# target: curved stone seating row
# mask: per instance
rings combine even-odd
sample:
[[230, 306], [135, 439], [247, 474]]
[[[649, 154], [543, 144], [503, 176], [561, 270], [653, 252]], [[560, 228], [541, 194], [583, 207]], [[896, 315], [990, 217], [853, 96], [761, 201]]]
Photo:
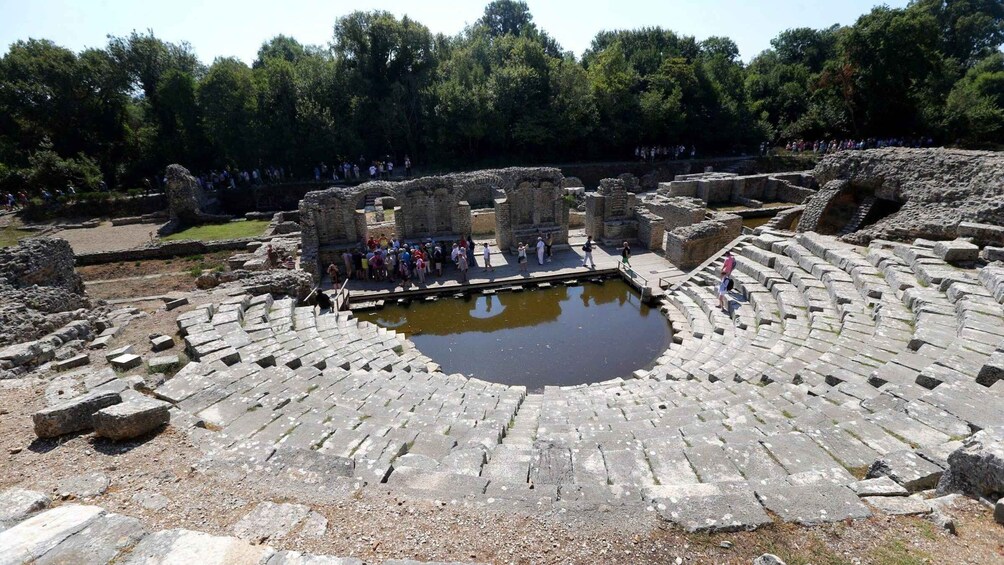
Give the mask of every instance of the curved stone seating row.
[[343, 313], [316, 316], [313, 308], [295, 308], [291, 300], [275, 300], [268, 296], [234, 296], [214, 307], [201, 307], [178, 318], [190, 354], [196, 359], [156, 392], [159, 396], [206, 423], [209, 432], [195, 428], [194, 433], [210, 453], [209, 461], [230, 461], [229, 456], [247, 464], [271, 462], [310, 452], [309, 456], [334, 469], [342, 476], [379, 483], [389, 478], [392, 469], [416, 468], [452, 475], [478, 475], [485, 460], [499, 441], [525, 395], [525, 390], [442, 373], [407, 341], [381, 328], [354, 320]]
[[911, 491], [927, 487], [945, 465], [946, 456], [974, 429], [1004, 422], [1004, 416], [982, 408], [1001, 397], [990, 367], [1001, 337], [1004, 269], [959, 270], [936, 258], [922, 241], [912, 246], [877, 241], [864, 250], [816, 234], [793, 235], [764, 231], [737, 244], [736, 286], [729, 314], [717, 309], [718, 259], [667, 296], [661, 309], [674, 325], [674, 340], [652, 368], [596, 385], [546, 388], [541, 394], [444, 373], [396, 333], [357, 321], [345, 313], [322, 315], [267, 296], [235, 296], [178, 317], [189, 351], [196, 360], [157, 391], [191, 421], [204, 420], [206, 428], [192, 427], [190, 432], [208, 451], [206, 464], [222, 472], [264, 475], [334, 489], [376, 484], [410, 495], [497, 506], [579, 508], [603, 503], [653, 508], [667, 519], [693, 530], [752, 528], [769, 521], [767, 509], [790, 521], [813, 523], [869, 515], [850, 488], [876, 460], [923, 476], [909, 479]]

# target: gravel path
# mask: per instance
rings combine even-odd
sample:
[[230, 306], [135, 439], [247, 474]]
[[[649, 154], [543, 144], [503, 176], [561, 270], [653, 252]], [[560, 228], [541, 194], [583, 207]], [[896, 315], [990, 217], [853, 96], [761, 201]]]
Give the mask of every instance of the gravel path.
[[61, 230], [52, 235], [67, 240], [76, 254], [103, 251], [113, 251], [129, 249], [141, 246], [151, 241], [151, 233], [155, 233], [161, 224], [142, 223], [118, 226], [113, 226], [110, 222], [106, 222], [95, 228]]

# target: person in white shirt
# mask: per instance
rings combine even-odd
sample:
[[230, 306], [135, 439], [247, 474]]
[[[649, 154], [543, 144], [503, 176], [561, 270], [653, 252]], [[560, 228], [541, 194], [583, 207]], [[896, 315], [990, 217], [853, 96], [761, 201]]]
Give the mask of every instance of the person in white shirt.
[[483, 253], [484, 267], [483, 271], [487, 271], [489, 270], [493, 272], [495, 270], [491, 264], [491, 255], [488, 243], [483, 243]]
[[536, 245], [536, 249], [538, 261], [539, 264], [542, 265], [544, 264], [544, 260], [545, 244], [542, 237], [538, 237], [538, 240]]

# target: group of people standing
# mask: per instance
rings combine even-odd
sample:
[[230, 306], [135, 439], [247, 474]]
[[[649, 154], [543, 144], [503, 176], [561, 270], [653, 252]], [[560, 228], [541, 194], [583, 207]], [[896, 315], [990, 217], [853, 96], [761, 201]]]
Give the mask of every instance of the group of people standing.
[[[547, 262], [551, 262], [553, 253], [553, 234], [548, 233], [546, 241], [543, 236], [538, 236], [534, 249], [536, 253], [538, 264], [543, 265]], [[528, 254], [529, 246], [523, 242], [519, 242], [517, 248], [517, 260], [520, 273], [528, 273]]]
[[[345, 279], [377, 281], [400, 283], [407, 289], [415, 279], [420, 284], [424, 284], [427, 276], [441, 277], [448, 259], [457, 270], [462, 283], [468, 282], [468, 271], [476, 266], [474, 241], [470, 236], [453, 243], [451, 250], [447, 253], [444, 242], [428, 241], [412, 244], [402, 242], [397, 238], [388, 238], [383, 233], [377, 238], [370, 237], [362, 247], [353, 251], [347, 250], [341, 255]], [[343, 271], [333, 261], [326, 270], [334, 285], [340, 284]], [[491, 265], [491, 255], [488, 244], [484, 243], [482, 249], [485, 271], [494, 269]]]

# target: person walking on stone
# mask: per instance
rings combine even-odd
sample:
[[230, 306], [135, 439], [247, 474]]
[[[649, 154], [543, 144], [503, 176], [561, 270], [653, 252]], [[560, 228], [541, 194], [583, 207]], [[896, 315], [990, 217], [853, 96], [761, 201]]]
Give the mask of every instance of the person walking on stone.
[[468, 266], [467, 255], [464, 253], [460, 253], [458, 256], [457, 263], [458, 269], [460, 273], [460, 283], [465, 285], [468, 281], [468, 278], [467, 274], [468, 270]]
[[484, 266], [483, 271], [490, 271], [494, 272], [494, 268], [491, 264], [491, 253], [489, 248], [489, 244], [487, 242], [483, 244], [483, 258]]
[[730, 277], [732, 272], [734, 269], [736, 264], [736, 260], [730, 251], [726, 251], [725, 258], [722, 269], [722, 275]]
[[622, 262], [626, 267], [630, 268], [630, 262], [631, 250], [628, 242], [624, 240], [621, 252], [622, 258]]
[[595, 263], [592, 254], [593, 248], [593, 244], [591, 236], [587, 236], [587, 240], [582, 249], [584, 252], [583, 266], [585, 267], [588, 263], [589, 268], [595, 269]]
[[527, 246], [521, 242], [518, 245], [517, 251], [519, 267], [519, 271], [522, 273], [528, 273], [527, 260]]
[[543, 265], [544, 263], [545, 249], [546, 245], [544, 242], [542, 237], [538, 237], [536, 245], [536, 251], [539, 265]]
[[728, 294], [729, 288], [731, 281], [729, 275], [723, 275], [717, 289], [719, 308], [725, 312], [731, 315], [728, 305], [729, 305]]
[[546, 240], [545, 245], [545, 252], [546, 260], [549, 264], [552, 260], [553, 236], [553, 233], [549, 233]]

